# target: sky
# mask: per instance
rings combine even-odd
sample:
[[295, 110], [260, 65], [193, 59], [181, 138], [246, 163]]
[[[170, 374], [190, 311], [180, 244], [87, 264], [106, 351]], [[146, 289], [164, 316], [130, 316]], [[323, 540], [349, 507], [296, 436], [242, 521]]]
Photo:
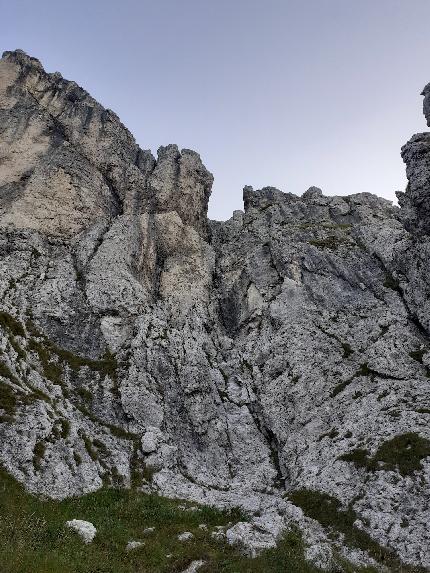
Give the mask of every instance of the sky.
[[133, 134], [141, 147], [155, 152], [159, 146], [171, 143], [198, 151], [215, 179], [209, 207], [210, 218], [227, 220], [235, 209], [242, 209], [242, 186], [251, 185], [256, 189], [269, 185], [300, 195], [311, 185], [319, 186], [326, 195], [342, 195], [368, 191], [395, 201], [395, 190], [404, 190], [407, 181], [399, 149], [415, 133], [427, 130], [422, 111], [421, 89], [430, 81], [430, 0], [72, 0], [0, 0], [1, 18], [0, 51], [22, 49], [41, 60], [47, 72], [60, 71], [65, 78], [74, 80], [105, 106], [114, 110]]

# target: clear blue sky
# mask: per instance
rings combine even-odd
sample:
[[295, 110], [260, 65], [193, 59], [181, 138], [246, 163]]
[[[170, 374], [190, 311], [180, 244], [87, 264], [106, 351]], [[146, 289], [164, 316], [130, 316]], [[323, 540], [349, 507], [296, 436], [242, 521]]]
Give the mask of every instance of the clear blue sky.
[[394, 191], [405, 187], [404, 167], [399, 154], [400, 148], [414, 132], [427, 130], [422, 113], [421, 90], [430, 79], [430, 0], [6, 0], [0, 0], [2, 23], [0, 50], [20, 48], [40, 59], [48, 71], [60, 71], [64, 77], [77, 81], [105, 106], [114, 110], [134, 135], [141, 147], [155, 149], [169, 143], [197, 150], [216, 178], [210, 205], [210, 217], [224, 220], [242, 205], [242, 188], [246, 184], [259, 188], [268, 184], [300, 195], [311, 185], [320, 186], [327, 195], [368, 191], [394, 200]]

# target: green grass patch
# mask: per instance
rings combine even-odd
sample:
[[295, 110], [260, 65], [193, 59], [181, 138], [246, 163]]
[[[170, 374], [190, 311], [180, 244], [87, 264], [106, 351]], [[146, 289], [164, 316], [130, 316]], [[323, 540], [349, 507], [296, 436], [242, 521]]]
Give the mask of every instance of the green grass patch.
[[16, 353], [21, 360], [25, 360], [27, 356], [25, 350], [21, 348], [21, 347], [14, 337], [13, 336], [9, 338], [9, 343]]
[[32, 338], [28, 343], [28, 349], [36, 353], [37, 354], [43, 370], [43, 374], [45, 378], [58, 385], [61, 385], [63, 370], [59, 364], [54, 360], [46, 345]]
[[[367, 363], [361, 364], [359, 369], [355, 373], [352, 377], [336, 385], [331, 393], [331, 397], [333, 398], [340, 393], [350, 384], [351, 384], [354, 379], [361, 376], [374, 376], [375, 372], [369, 368]], [[358, 395], [361, 396], [361, 393]]]
[[307, 516], [318, 521], [323, 526], [335, 534], [343, 534], [345, 544], [365, 551], [379, 563], [384, 565], [392, 572], [400, 572], [405, 573], [423, 571], [422, 569], [411, 567], [402, 563], [393, 551], [387, 548], [381, 546], [366, 533], [353, 525], [358, 516], [352, 507], [342, 508], [341, 503], [335, 498], [321, 492], [303, 489], [294, 492], [289, 495], [289, 499], [296, 505], [300, 507]]
[[373, 466], [369, 467], [369, 454], [368, 450], [357, 448], [347, 453], [342, 455], [337, 458], [338, 460], [350, 462], [354, 463], [358, 467], [363, 467], [367, 469], [372, 469]]
[[99, 454], [97, 450], [94, 446], [92, 441], [86, 434], [82, 433], [80, 433], [80, 437], [81, 437], [84, 443], [85, 448], [89, 456], [92, 460], [93, 461], [98, 461], [99, 457]]
[[430, 455], [430, 441], [421, 437], [417, 434], [412, 432], [399, 435], [384, 443], [379, 447], [374, 457], [375, 461], [383, 463], [383, 469], [390, 470], [397, 470], [403, 475], [411, 475], [414, 471], [422, 469], [421, 460]]
[[7, 312], [0, 311], [0, 326], [7, 330], [15, 336], [20, 336], [25, 337], [25, 331], [23, 326], [20, 322]]
[[[9, 385], [5, 383], [0, 383], [0, 407], [4, 412], [0, 420], [0, 422], [12, 422], [14, 418], [19, 401], [17, 395]], [[0, 375], [4, 376], [1, 371], [2, 363], [0, 363]]]
[[42, 461], [46, 451], [46, 446], [45, 441], [41, 440], [37, 442], [36, 443], [33, 452], [33, 463], [34, 467], [36, 470], [40, 470]]
[[398, 471], [402, 476], [410, 475], [415, 471], [422, 469], [421, 460], [430, 455], [430, 441], [419, 436], [418, 434], [410, 432], [396, 436], [385, 442], [379, 447], [374, 456], [370, 456], [368, 450], [358, 449], [354, 450], [343, 455], [337, 459], [352, 462], [358, 467], [363, 467], [369, 471], [383, 470], [388, 471]]
[[[216, 526], [223, 526], [245, 519], [238, 511], [223, 512], [210, 507], [200, 507], [200, 511], [181, 511], [178, 505], [190, 505], [185, 502], [142, 493], [135, 490], [103, 489], [91, 494], [62, 501], [43, 500], [28, 493], [4, 472], [0, 470], [0, 560], [2, 573], [114, 573], [171, 573], [183, 571], [193, 560], [203, 559], [207, 563], [200, 571], [204, 573], [301, 573], [316, 573], [320, 571], [304, 560], [304, 547], [300, 534], [295, 530], [287, 534], [276, 549], [267, 551], [255, 559], [247, 558], [225, 543], [211, 538], [210, 531]], [[91, 521], [97, 527], [97, 535], [91, 544], [85, 545], [77, 534], [65, 527], [65, 522], [72, 519], [81, 519]], [[129, 540], [144, 540], [143, 547], [127, 553], [124, 548]], [[193, 532], [194, 537], [190, 542], [178, 542], [177, 535], [185, 531]], [[148, 527], [156, 527], [153, 534], [145, 535], [143, 530]], [[198, 528], [204, 522], [208, 527], [207, 531]]]
[[68, 419], [63, 418], [59, 418], [55, 423], [53, 427], [52, 432], [53, 438], [57, 440], [60, 439], [67, 439], [70, 434], [71, 425]]
[[309, 241], [309, 244], [321, 249], [337, 250], [341, 245], [349, 242], [343, 237], [338, 237], [334, 235], [331, 235], [327, 237], [322, 239], [314, 239]]
[[11, 382], [15, 384], [19, 384], [19, 380], [17, 378], [12, 372], [10, 369], [4, 362], [0, 361], [0, 376], [7, 379]]
[[[33, 388], [31, 392], [26, 393], [20, 389], [14, 388], [8, 384], [0, 380], [0, 409], [4, 411], [4, 414], [0, 415], [0, 423], [5, 422], [13, 422], [16, 411], [19, 405], [28, 405], [33, 403], [38, 400], [50, 401], [49, 397], [40, 390]], [[0, 362], [0, 376], [7, 379], [15, 385], [19, 385], [19, 380], [14, 376], [10, 370], [4, 363]]]
[[85, 402], [87, 402], [91, 403], [93, 397], [91, 392], [87, 389], [83, 387], [79, 387], [76, 391], [76, 394], [80, 396]]
[[29, 349], [34, 351], [38, 356], [44, 372], [45, 377], [52, 381], [54, 384], [61, 385], [64, 367], [65, 363], [72, 371], [77, 372], [83, 367], [87, 367], [94, 372], [98, 373], [102, 376], [109, 376], [115, 383], [117, 380], [117, 374], [118, 364], [116, 358], [107, 350], [101, 359], [95, 360], [80, 356], [58, 346], [39, 331], [32, 321], [28, 321], [26, 326], [31, 337], [28, 344]]

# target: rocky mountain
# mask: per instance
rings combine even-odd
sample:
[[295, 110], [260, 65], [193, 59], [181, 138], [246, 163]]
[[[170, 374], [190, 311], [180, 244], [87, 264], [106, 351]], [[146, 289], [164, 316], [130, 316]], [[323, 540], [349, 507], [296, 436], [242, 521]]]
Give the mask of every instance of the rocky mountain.
[[[241, 507], [251, 519], [232, 526], [226, 536], [252, 554], [272, 545], [293, 524], [302, 530], [309, 560], [330, 570], [337, 555], [387, 571], [430, 571], [430, 133], [415, 134], [402, 150], [409, 182], [406, 193], [399, 193], [399, 207], [368, 193], [329, 198], [313, 186], [300, 197], [274, 188], [244, 189], [244, 209], [225, 222], [207, 220], [207, 207], [213, 179], [196, 152], [170, 145], [159, 148], [157, 157], [139, 147], [119, 119], [75, 83], [45, 72], [39, 61], [18, 50], [4, 53], [0, 66], [0, 464], [31, 492], [57, 498], [82, 494], [109, 485], [153, 489], [161, 494], [224, 507]], [[424, 110], [430, 126], [430, 84], [424, 90]]]

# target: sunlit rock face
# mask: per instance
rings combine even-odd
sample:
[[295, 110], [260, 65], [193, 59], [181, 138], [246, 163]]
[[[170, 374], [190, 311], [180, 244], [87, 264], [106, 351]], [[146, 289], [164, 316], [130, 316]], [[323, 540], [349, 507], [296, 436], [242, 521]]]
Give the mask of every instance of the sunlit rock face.
[[[244, 209], [225, 222], [208, 221], [206, 211], [213, 179], [197, 153], [170, 145], [159, 149], [157, 158], [139, 147], [113, 111], [105, 109], [75, 83], [45, 72], [39, 61], [19, 51], [5, 53], [0, 65], [0, 463], [31, 491], [59, 498], [111, 485], [151, 488], [163, 494], [224, 506], [241, 506], [250, 516], [250, 525], [235, 526], [229, 538], [239, 538], [251, 553], [273, 544], [285, 528], [295, 522], [303, 531], [310, 559], [329, 569], [333, 547], [358, 563], [371, 563], [373, 542], [395, 553], [399, 562], [429, 568], [430, 441], [430, 284], [430, 133], [418, 134], [402, 149], [410, 185], [397, 206], [370, 194], [327, 198], [314, 186], [300, 197], [271, 188], [244, 188]], [[306, 490], [309, 499], [326, 500], [325, 493], [356, 517], [353, 527], [365, 531], [370, 546], [349, 547], [327, 536], [328, 529], [316, 521], [297, 491]]]

